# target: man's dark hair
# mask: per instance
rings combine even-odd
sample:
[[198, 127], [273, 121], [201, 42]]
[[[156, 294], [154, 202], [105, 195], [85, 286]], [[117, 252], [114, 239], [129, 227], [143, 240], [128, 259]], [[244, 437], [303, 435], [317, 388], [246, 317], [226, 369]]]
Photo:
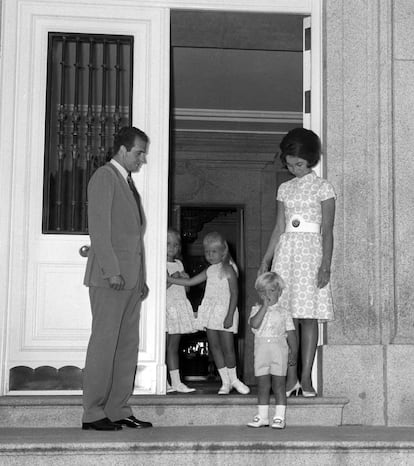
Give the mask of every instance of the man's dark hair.
[[134, 145], [136, 137], [138, 137], [146, 143], [148, 143], [149, 139], [145, 132], [135, 127], [131, 126], [132, 127], [124, 127], [120, 129], [114, 138], [113, 151], [113, 155], [117, 154], [122, 144], [129, 152]]

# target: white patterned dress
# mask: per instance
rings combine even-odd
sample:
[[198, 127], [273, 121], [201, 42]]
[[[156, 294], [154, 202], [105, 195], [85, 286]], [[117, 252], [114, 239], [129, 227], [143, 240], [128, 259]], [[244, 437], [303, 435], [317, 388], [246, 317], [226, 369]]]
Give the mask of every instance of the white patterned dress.
[[[330, 283], [321, 289], [317, 287], [317, 276], [322, 258], [322, 238], [320, 233], [310, 232], [285, 232], [281, 236], [275, 250], [271, 269], [281, 275], [286, 285], [279, 302], [289, 310], [293, 318], [317, 319], [321, 322], [328, 321], [334, 318], [332, 297]], [[285, 221], [287, 226], [292, 220], [292, 216], [299, 215], [306, 222], [321, 224], [322, 219], [321, 202], [331, 198], [337, 198], [331, 183], [320, 177], [313, 171], [300, 178], [296, 177], [280, 185], [277, 196], [277, 200], [283, 202], [285, 211]]]
[[233, 324], [229, 329], [224, 328], [223, 324], [227, 314], [230, 301], [230, 290], [228, 280], [226, 276], [224, 276], [221, 263], [209, 266], [206, 271], [207, 277], [205, 292], [201, 303], [198, 309], [197, 326], [200, 330], [211, 329], [237, 333], [239, 317], [237, 307], [234, 313], [233, 320]]
[[[172, 285], [167, 289], [166, 296], [166, 331], [170, 334], [186, 334], [195, 332], [195, 321], [192, 306], [186, 295], [185, 287], [180, 285]], [[167, 270], [170, 275], [176, 272], [183, 272], [184, 270], [183, 264], [177, 259], [173, 262], [167, 262]]]

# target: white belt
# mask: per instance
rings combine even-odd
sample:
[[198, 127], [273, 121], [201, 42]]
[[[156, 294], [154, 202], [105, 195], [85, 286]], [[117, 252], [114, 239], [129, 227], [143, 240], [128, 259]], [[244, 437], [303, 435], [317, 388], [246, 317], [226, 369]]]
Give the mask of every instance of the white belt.
[[303, 220], [301, 216], [294, 216], [289, 219], [286, 225], [285, 230], [286, 233], [295, 232], [303, 232], [320, 233], [320, 223], [307, 222]]

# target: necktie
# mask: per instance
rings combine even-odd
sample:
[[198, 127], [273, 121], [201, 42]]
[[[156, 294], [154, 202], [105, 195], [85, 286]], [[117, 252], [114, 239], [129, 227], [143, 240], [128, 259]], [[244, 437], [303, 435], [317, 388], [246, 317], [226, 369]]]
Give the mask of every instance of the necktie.
[[132, 192], [137, 205], [138, 210], [141, 221], [142, 223], [144, 219], [142, 207], [140, 196], [136, 188], [134, 183], [130, 172], [129, 172], [127, 177], [127, 181], [130, 188]]

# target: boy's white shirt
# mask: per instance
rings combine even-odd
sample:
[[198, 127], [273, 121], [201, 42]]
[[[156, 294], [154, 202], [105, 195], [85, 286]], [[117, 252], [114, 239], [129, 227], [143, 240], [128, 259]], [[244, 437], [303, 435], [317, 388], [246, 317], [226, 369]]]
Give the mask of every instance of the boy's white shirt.
[[[275, 338], [285, 336], [287, 331], [295, 330], [294, 324], [292, 318], [287, 310], [276, 303], [276, 304], [269, 306], [264, 317], [260, 327], [256, 329], [252, 328], [252, 330], [256, 337]], [[258, 304], [253, 306], [249, 317], [249, 321], [260, 309], [262, 305]]]

